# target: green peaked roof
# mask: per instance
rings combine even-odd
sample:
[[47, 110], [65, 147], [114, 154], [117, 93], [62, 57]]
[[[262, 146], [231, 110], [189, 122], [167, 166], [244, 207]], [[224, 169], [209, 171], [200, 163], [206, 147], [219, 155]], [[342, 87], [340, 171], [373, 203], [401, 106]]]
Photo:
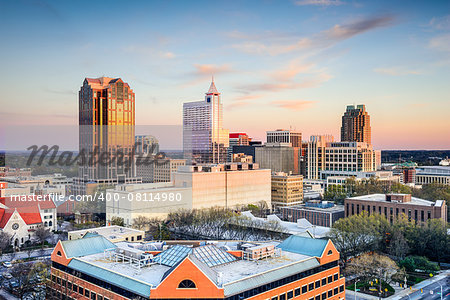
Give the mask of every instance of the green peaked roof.
[[96, 236], [86, 237], [86, 236], [80, 239], [74, 240], [70, 240], [61, 242], [62, 246], [67, 257], [68, 258], [84, 256], [103, 252], [104, 250], [113, 248], [117, 247], [114, 244], [104, 237], [99, 235], [94, 235]]
[[278, 247], [285, 251], [306, 255], [310, 256], [321, 257], [324, 250], [328, 242], [328, 240], [303, 237], [303, 236], [292, 235], [276, 247]]

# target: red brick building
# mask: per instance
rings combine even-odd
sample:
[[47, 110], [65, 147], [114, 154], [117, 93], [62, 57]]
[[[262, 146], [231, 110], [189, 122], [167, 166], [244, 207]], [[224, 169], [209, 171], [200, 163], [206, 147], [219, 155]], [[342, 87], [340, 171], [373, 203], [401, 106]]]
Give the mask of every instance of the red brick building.
[[48, 287], [47, 299], [90, 299], [94, 300], [129, 299], [269, 299], [273, 300], [310, 299], [317, 300], [345, 298], [344, 284], [346, 280], [341, 276], [338, 264], [339, 254], [330, 240], [315, 239], [297, 236], [292, 236], [282, 242], [269, 242], [263, 243], [232, 241], [223, 241], [207, 244], [201, 241], [191, 242], [190, 245], [169, 243], [164, 246], [160, 243], [129, 244], [125, 242], [113, 243], [100, 235], [90, 235], [81, 239], [69, 241], [59, 241], [51, 256], [52, 261], [51, 280]]

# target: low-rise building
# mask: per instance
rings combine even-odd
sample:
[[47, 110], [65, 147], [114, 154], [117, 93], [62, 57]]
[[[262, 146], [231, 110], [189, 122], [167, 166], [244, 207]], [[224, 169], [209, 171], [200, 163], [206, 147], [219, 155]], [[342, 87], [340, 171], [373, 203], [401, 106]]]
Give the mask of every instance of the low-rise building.
[[103, 300], [148, 299], [227, 299], [231, 300], [248, 299], [345, 299], [345, 279], [341, 274], [338, 263], [339, 254], [331, 240], [297, 236], [292, 236], [281, 242], [262, 242], [222, 241], [214, 242], [194, 241], [190, 244], [176, 242], [163, 245], [156, 243], [129, 244], [125, 242], [113, 243], [101, 235], [92, 235], [81, 239], [58, 242], [51, 256], [52, 263], [50, 280], [47, 291], [48, 299], [99, 299]]
[[253, 163], [253, 157], [251, 155], [247, 155], [243, 153], [235, 153], [237, 154], [232, 154], [232, 162], [243, 163]]
[[292, 222], [296, 222], [300, 219], [304, 219], [308, 220], [312, 224], [318, 226], [331, 227], [339, 219], [345, 217], [345, 210], [343, 205], [336, 205], [333, 203], [325, 201], [321, 202], [305, 202], [305, 204], [288, 207], [281, 207], [282, 219]]
[[158, 183], [119, 185], [114, 189], [107, 191], [106, 197], [117, 200], [107, 202], [106, 207], [107, 220], [110, 221], [113, 216], [122, 217], [127, 225], [131, 225], [134, 218], [143, 215], [149, 217], [165, 217], [172, 211], [183, 209], [193, 209], [208, 208], [217, 206], [231, 208], [239, 206], [258, 203], [262, 201], [266, 202], [267, 207], [271, 207], [271, 171], [266, 169], [259, 169], [258, 164], [232, 163], [227, 164], [196, 166], [182, 166], [174, 173], [173, 182], [165, 183]]
[[271, 182], [272, 196], [271, 201], [272, 205], [272, 209], [277, 209], [282, 206], [289, 206], [301, 204], [303, 201], [303, 175], [289, 175], [285, 173], [279, 172], [274, 174], [273, 172]]
[[407, 216], [409, 220], [413, 220], [417, 223], [426, 222], [431, 219], [440, 219], [446, 222], [447, 220], [447, 207], [445, 201], [441, 200], [434, 201], [435, 202], [413, 197], [409, 194], [372, 194], [368, 195], [360, 196], [345, 199], [345, 215], [346, 217], [364, 212], [368, 214], [382, 214], [392, 223], [394, 219], [398, 218], [403, 214]]
[[418, 185], [423, 185], [435, 183], [439, 184], [450, 185], [450, 166], [422, 166], [417, 168], [416, 167], [415, 184]]
[[45, 229], [53, 231], [57, 230], [57, 220], [56, 207], [53, 201], [48, 196], [32, 195], [24, 195], [22, 196], [0, 198], [0, 229], [5, 232], [9, 233], [11, 236], [11, 243], [16, 247], [21, 246], [28, 241], [33, 241], [35, 237], [33, 233], [36, 228], [43, 225]]
[[90, 235], [100, 235], [106, 238], [110, 241], [114, 243], [119, 242], [142, 242], [146, 236], [144, 231], [122, 226], [113, 225], [109, 226], [94, 228], [72, 231], [68, 232], [68, 240], [75, 240], [80, 239], [86, 237]]
[[186, 165], [186, 159], [156, 158], [146, 163], [136, 163], [136, 176], [142, 178], [142, 183], [165, 182], [171, 182], [173, 174], [177, 171], [180, 166]]

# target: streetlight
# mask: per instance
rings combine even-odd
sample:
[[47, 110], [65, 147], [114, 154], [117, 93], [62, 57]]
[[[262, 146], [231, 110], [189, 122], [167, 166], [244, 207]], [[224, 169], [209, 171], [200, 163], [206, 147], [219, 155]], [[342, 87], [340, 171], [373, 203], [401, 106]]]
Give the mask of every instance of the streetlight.
[[441, 289], [441, 291], [440, 296], [441, 300], [443, 299], [443, 285], [440, 284], [439, 281], [436, 281], [436, 283], [438, 283]]
[[357, 279], [355, 282], [355, 300], [358, 298], [356, 298], [357, 294], [357, 289], [358, 291], [357, 286], [357, 282], [361, 280]]

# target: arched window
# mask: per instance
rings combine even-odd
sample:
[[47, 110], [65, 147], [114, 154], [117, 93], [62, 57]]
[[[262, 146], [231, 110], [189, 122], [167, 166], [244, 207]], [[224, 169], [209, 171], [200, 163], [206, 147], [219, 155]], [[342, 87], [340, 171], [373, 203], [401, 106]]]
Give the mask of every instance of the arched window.
[[45, 221], [45, 226], [48, 226], [48, 223], [49, 222]]
[[49, 226], [52, 226], [52, 221], [49, 221]]
[[329, 255], [333, 254], [332, 250], [329, 250], [327, 254], [328, 255]]
[[195, 289], [196, 287], [195, 283], [192, 281], [188, 279], [181, 281], [178, 286], [178, 288], [189, 289]]
[[57, 251], [57, 256], [62, 256], [62, 255], [61, 251]]

